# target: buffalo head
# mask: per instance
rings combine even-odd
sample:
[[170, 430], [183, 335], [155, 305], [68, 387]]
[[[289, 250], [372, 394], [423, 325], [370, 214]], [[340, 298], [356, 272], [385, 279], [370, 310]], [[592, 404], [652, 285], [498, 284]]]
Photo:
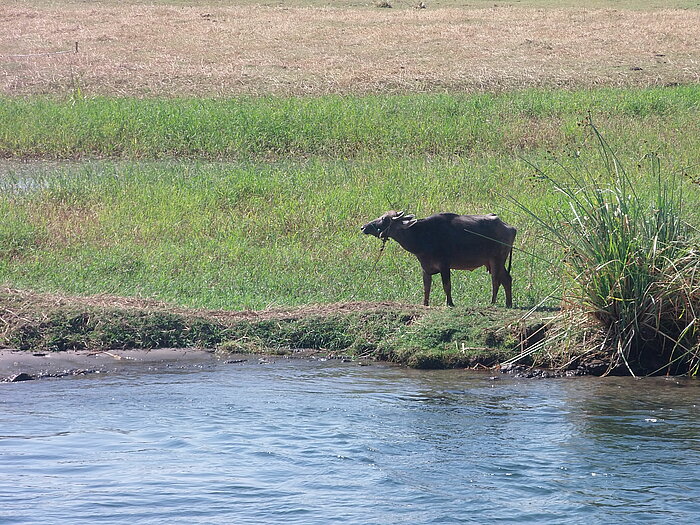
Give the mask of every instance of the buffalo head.
[[416, 222], [413, 215], [405, 215], [405, 212], [389, 211], [380, 217], [362, 226], [361, 231], [365, 234], [372, 235], [383, 240], [387, 239], [393, 226], [399, 224], [411, 226]]

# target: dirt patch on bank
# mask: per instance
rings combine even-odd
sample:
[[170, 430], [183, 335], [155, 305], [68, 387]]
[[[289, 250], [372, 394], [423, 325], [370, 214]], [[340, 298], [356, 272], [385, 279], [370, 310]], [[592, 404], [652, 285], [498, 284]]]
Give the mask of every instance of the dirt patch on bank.
[[244, 321], [251, 322], [287, 319], [291, 320], [312, 317], [328, 317], [360, 312], [374, 312], [398, 309], [418, 314], [430, 311], [428, 307], [389, 302], [351, 302], [271, 308], [263, 310], [250, 310], [234, 311], [184, 308], [172, 304], [150, 299], [125, 297], [103, 294], [87, 296], [75, 296], [53, 293], [42, 293], [5, 287], [0, 289], [0, 337], [15, 326], [33, 318], [47, 317], [50, 312], [60, 308], [77, 309], [94, 308], [129, 311], [165, 313], [190, 317], [204, 318], [224, 324], [231, 324]]
[[700, 11], [694, 10], [539, 9], [514, 7], [413, 9], [268, 7], [263, 6], [101, 5], [90, 3], [57, 2], [33, 7], [17, 2], [4, 6], [0, 15], [0, 73], [3, 95], [70, 93], [149, 96], [201, 95], [228, 96], [245, 94], [410, 93], [443, 90], [454, 91], [499, 90], [530, 87], [658, 86], [697, 82], [700, 77]]

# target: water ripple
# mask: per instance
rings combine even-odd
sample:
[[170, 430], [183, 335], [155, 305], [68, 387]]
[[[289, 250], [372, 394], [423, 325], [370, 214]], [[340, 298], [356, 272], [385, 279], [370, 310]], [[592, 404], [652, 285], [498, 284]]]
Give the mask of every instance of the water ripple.
[[422, 372], [389, 367], [357, 367], [351, 364], [277, 361], [274, 365], [241, 367], [213, 366], [161, 374], [133, 371], [121, 376], [0, 385], [0, 521], [4, 523], [282, 523], [460, 523], [465, 522], [584, 523], [694, 521], [700, 514], [696, 497], [700, 487], [695, 466], [700, 445], [700, 386], [691, 381], [679, 386], [660, 380], [595, 379], [587, 378], [542, 381], [505, 378], [495, 382], [480, 374], [462, 371]]

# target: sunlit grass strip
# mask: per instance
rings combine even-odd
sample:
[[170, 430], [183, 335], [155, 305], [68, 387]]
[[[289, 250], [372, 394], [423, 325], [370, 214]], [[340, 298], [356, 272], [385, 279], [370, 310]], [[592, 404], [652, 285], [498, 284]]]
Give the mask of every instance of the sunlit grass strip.
[[610, 371], [623, 365], [631, 373], [644, 373], [689, 371], [695, 375], [700, 365], [699, 323], [700, 303], [700, 253], [697, 248], [698, 232], [685, 222], [684, 200], [679, 180], [663, 177], [658, 156], [651, 154], [646, 157], [650, 176], [656, 181], [654, 193], [638, 193], [624, 166], [593, 123], [589, 120], [589, 128], [598, 145], [604, 167], [601, 173], [580, 164], [577, 170], [557, 162], [557, 167], [562, 176], [557, 178], [538, 168], [536, 174], [565, 196], [568, 206], [545, 214], [532, 213], [526, 205], [519, 204], [523, 210], [530, 212], [551, 239], [566, 251], [566, 266], [576, 286], [569, 291], [569, 300], [593, 316], [603, 329], [601, 346], [610, 352]]
[[362, 155], [454, 155], [499, 153], [562, 146], [570, 140], [583, 113], [589, 109], [604, 116], [606, 129], [619, 129], [629, 141], [678, 144], [685, 149], [698, 150], [696, 137], [700, 135], [700, 88], [693, 86], [655, 89], [608, 89], [577, 91], [528, 90], [506, 94], [271, 97], [149, 99], [73, 96], [63, 100], [44, 97], [16, 98], [0, 97], [0, 157], [30, 157], [53, 158], [105, 157], [138, 159], [180, 157], [219, 159], [326, 156], [347, 157]]

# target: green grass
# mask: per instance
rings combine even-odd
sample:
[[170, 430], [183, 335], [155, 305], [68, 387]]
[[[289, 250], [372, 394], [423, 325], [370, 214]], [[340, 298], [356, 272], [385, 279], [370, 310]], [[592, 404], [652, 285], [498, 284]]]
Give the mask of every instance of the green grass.
[[[0, 98], [0, 157], [17, 157], [67, 159], [94, 157], [145, 159], [180, 157], [235, 160], [323, 156], [342, 158], [365, 156], [441, 156], [498, 154], [507, 155], [538, 148], [557, 148], [566, 144], [576, 132], [577, 126], [585, 112], [591, 110], [602, 128], [636, 146], [647, 140], [650, 148], [673, 147], [689, 153], [695, 149], [700, 131], [700, 90], [697, 86], [641, 90], [606, 89], [576, 92], [532, 90], [506, 94], [374, 96], [331, 96], [300, 98], [171, 99], [93, 98], [71, 97], [65, 100], [50, 98]], [[690, 161], [700, 161], [697, 152]]]
[[[589, 151], [591, 138], [580, 124], [589, 108], [601, 118], [599, 124], [627, 156], [630, 180], [640, 192], [652, 192], [655, 184], [636, 163], [646, 152], [656, 151], [666, 164], [696, 175], [700, 145], [700, 88], [668, 89], [567, 92], [531, 91], [503, 95], [282, 98], [220, 100], [50, 99], [3, 99], [0, 108], [0, 148], [7, 157], [81, 158], [83, 162], [5, 162], [0, 182], [0, 282], [38, 290], [154, 297], [189, 306], [236, 309], [349, 300], [393, 300], [419, 304], [422, 290], [418, 262], [392, 242], [374, 268], [380, 245], [376, 239], [361, 235], [358, 227], [391, 208], [405, 209], [421, 217], [441, 210], [468, 213], [495, 212], [519, 229], [513, 263], [515, 304], [530, 308], [552, 292], [548, 305], [556, 306], [563, 279], [559, 251], [542, 238], [542, 228], [507, 198], [524, 196], [535, 213], [562, 206], [564, 198], [534, 178], [530, 163], [546, 163], [553, 152], [573, 160]], [[488, 303], [490, 280], [485, 269], [455, 273], [453, 294], [458, 305], [473, 306]], [[689, 183], [689, 218], [698, 220], [698, 195]], [[440, 285], [436, 283], [432, 304], [444, 302]], [[104, 160], [89, 160], [94, 156], [115, 156]], [[592, 170], [601, 163], [591, 158]]]
[[[235, 99], [0, 99], [0, 185], [0, 282], [19, 288], [66, 293], [151, 297], [186, 306], [237, 310], [356, 300], [421, 303], [422, 290], [419, 266], [415, 258], [390, 241], [381, 259], [378, 239], [360, 234], [359, 226], [394, 207], [422, 217], [435, 212], [495, 213], [518, 228], [513, 264], [515, 315], [540, 304], [555, 308], [573, 297], [601, 326], [614, 363], [636, 372], [649, 369], [637, 348], [653, 346], [679, 370], [697, 368], [697, 228], [700, 223], [700, 87], [643, 90], [527, 91], [507, 94]], [[438, 310], [408, 325], [401, 315], [356, 316], [225, 327], [203, 321], [194, 328], [181, 316], [103, 312], [93, 317], [81, 310], [61, 312], [45, 327], [40, 318], [20, 333], [22, 346], [60, 349], [119, 345], [218, 344], [227, 341], [232, 348], [311, 346], [373, 355], [418, 367], [459, 366], [513, 358], [514, 336], [499, 310], [469, 310], [489, 303], [490, 278], [484, 268], [471, 272], [453, 272], [453, 293], [458, 310]], [[543, 353], [534, 360], [565, 365], [570, 358]], [[441, 287], [436, 281], [431, 304], [444, 303]], [[564, 183], [543, 175], [554, 171], [568, 177]], [[589, 112], [595, 117], [597, 129], [586, 124]], [[663, 328], [660, 340], [649, 327]]]
[[[186, 305], [236, 309], [345, 300], [420, 300], [421, 280], [417, 261], [392, 243], [371, 274], [381, 244], [375, 238], [361, 235], [359, 227], [390, 207], [388, 200], [424, 215], [432, 211], [459, 209], [468, 212], [505, 211], [492, 203], [499, 190], [502, 165], [486, 163], [480, 166], [457, 160], [396, 159], [352, 161], [313, 159], [305, 161], [266, 163], [146, 162], [101, 162], [54, 167], [35, 166], [32, 190], [8, 191], [21, 185], [22, 175], [6, 176], [0, 208], [5, 218], [0, 225], [3, 254], [0, 279], [22, 287], [70, 292], [154, 296]], [[457, 304], [480, 304], [488, 301], [489, 280], [486, 270], [454, 278]], [[524, 300], [522, 273], [538, 260], [515, 256], [515, 273], [521, 276], [520, 301]], [[445, 300], [437, 289], [434, 304]], [[544, 290], [529, 290], [533, 297]], [[523, 176], [518, 185], [530, 184]]]
[[[137, 162], [101, 162], [40, 168], [32, 176], [33, 188], [8, 191], [21, 185], [21, 176], [5, 177], [0, 209], [5, 219], [0, 223], [0, 279], [21, 287], [81, 294], [102, 293], [155, 297], [189, 306], [238, 309], [347, 300], [395, 300], [419, 303], [421, 295], [420, 272], [416, 259], [391, 242], [373, 272], [381, 243], [361, 234], [358, 227], [394, 205], [424, 216], [434, 211], [453, 210], [469, 213], [496, 212], [519, 229], [513, 264], [516, 305], [531, 306], [562, 284], [557, 252], [540, 237], [541, 227], [506, 201], [505, 196], [530, 195], [530, 205], [541, 212], [560, 205], [561, 198], [532, 180], [525, 164], [518, 160], [400, 159], [349, 161], [313, 159], [306, 161], [269, 163]], [[472, 272], [455, 272], [453, 294], [458, 305], [487, 304], [490, 279], [485, 269]], [[433, 305], [445, 300], [436, 282]], [[639, 180], [640, 187], [650, 181]]]
[[[462, 308], [452, 308], [435, 311], [415, 320], [409, 325], [390, 333], [377, 344], [378, 355], [383, 359], [408, 365], [415, 368], [445, 368], [468, 367], [478, 364], [484, 366], [493, 366], [517, 354], [519, 340], [516, 335], [518, 328], [518, 320], [522, 313], [495, 309], [476, 309], [472, 311]], [[533, 317], [539, 319], [542, 314], [538, 313]], [[527, 322], [534, 324], [532, 317]]]

